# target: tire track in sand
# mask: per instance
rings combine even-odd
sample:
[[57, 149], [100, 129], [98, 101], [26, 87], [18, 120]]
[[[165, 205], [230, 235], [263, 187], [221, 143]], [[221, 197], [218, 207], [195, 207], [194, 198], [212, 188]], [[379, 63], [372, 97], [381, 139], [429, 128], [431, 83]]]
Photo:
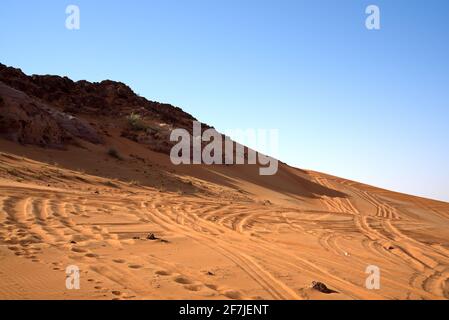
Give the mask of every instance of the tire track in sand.
[[179, 224], [169, 216], [169, 210], [165, 209], [165, 216], [154, 203], [149, 205], [151, 209], [149, 213], [155, 220], [158, 223], [165, 226], [172, 231], [181, 233], [188, 237], [196, 240], [202, 244], [207, 246], [214, 250], [219, 250], [227, 258], [233, 262], [275, 299], [300, 299], [300, 296], [290, 288], [277, 279], [264, 269], [249, 256], [243, 253], [239, 253], [240, 250], [217, 238], [208, 236], [196, 231]]

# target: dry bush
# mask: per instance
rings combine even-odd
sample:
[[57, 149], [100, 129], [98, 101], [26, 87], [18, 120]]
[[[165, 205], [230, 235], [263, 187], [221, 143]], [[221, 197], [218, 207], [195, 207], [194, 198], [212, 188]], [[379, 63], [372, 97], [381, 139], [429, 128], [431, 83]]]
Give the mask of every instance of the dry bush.
[[112, 148], [109, 148], [108, 152], [107, 152], [109, 156], [110, 156], [119, 160], [122, 160], [123, 159], [119, 153], [115, 148], [111, 147]]
[[148, 129], [148, 125], [146, 124], [145, 123], [140, 115], [133, 112], [128, 116], [127, 117], [128, 124], [131, 128], [132, 130], [139, 131], [143, 131]]

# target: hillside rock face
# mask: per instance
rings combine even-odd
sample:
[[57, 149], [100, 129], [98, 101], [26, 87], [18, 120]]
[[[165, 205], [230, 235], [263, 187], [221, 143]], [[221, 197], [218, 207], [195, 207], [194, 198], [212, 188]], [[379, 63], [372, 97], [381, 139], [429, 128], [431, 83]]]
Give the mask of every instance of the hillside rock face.
[[43, 103], [31, 98], [27, 95], [0, 82], [0, 135], [8, 139], [19, 143], [36, 145], [44, 147], [59, 148], [63, 148], [66, 144], [71, 143], [77, 138], [93, 143], [101, 143], [102, 140], [95, 130], [85, 121], [69, 115]]
[[164, 104], [148, 100], [135, 94], [129, 87], [122, 83], [108, 80], [103, 81], [99, 83], [92, 83], [83, 80], [75, 82], [66, 77], [62, 77], [49, 75], [37, 75], [27, 76], [21, 70], [0, 64], [0, 80], [11, 87], [24, 92], [31, 97], [36, 97], [47, 103], [59, 108], [69, 113], [78, 114], [90, 114], [110, 116], [126, 115], [133, 111], [136, 112], [143, 112], [142, 116], [150, 116], [169, 123], [190, 121], [195, 120], [191, 115], [186, 113], [179, 108], [168, 104]]
[[[169, 135], [172, 128], [184, 128], [190, 131], [195, 118], [174, 106], [151, 101], [137, 95], [125, 84], [108, 80], [97, 83], [82, 81], [75, 82], [66, 77], [46, 75], [36, 75], [28, 76], [20, 70], [0, 64], [0, 135], [17, 142], [48, 147], [62, 147], [68, 143], [72, 143], [78, 138], [93, 143], [102, 143], [103, 139], [97, 129], [82, 118], [110, 118], [123, 120], [122, 136], [147, 145], [153, 150], [165, 153], [169, 153], [171, 146]], [[126, 125], [126, 117], [131, 114], [137, 114], [145, 126], [137, 130]]]

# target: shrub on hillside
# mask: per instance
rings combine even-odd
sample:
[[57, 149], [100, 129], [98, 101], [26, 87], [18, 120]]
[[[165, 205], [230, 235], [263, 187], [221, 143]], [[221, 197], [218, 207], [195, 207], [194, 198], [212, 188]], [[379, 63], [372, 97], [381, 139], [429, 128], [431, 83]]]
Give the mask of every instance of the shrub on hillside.
[[144, 122], [140, 115], [133, 112], [128, 116], [127, 117], [128, 124], [131, 128], [132, 130], [141, 131], [146, 130], [148, 127]]

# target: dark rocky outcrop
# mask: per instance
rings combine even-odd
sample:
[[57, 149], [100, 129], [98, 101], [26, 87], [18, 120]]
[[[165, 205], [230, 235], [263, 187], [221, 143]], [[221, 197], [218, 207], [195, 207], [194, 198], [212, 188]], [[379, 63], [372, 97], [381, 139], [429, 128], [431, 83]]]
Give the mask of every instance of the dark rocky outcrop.
[[27, 95], [0, 82], [0, 95], [3, 102], [0, 106], [0, 135], [8, 139], [19, 143], [39, 145], [43, 147], [62, 148], [67, 144], [73, 142], [76, 137], [92, 143], [99, 143], [102, 141], [100, 137], [92, 127], [83, 120], [69, 115], [36, 100], [31, 98]]
[[144, 130], [137, 131], [125, 125], [121, 127], [121, 135], [136, 142], [148, 145], [152, 150], [168, 154], [171, 147], [169, 136], [171, 128], [184, 128], [190, 131], [194, 118], [177, 107], [148, 100], [135, 94], [128, 86], [120, 82], [108, 80], [97, 83], [92, 83], [84, 80], [75, 82], [66, 77], [47, 75], [36, 75], [28, 76], [20, 70], [0, 64], [0, 135], [14, 141], [27, 144], [34, 144], [47, 147], [61, 147], [77, 138], [93, 143], [101, 143], [104, 131], [96, 129], [83, 119], [99, 119], [99, 117], [124, 120], [131, 114], [137, 114], [149, 126]]
[[49, 104], [71, 114], [90, 114], [110, 116], [128, 115], [132, 112], [138, 112], [144, 117], [150, 117], [153, 119], [159, 119], [164, 122], [183, 127], [178, 124], [182, 124], [191, 126], [191, 121], [195, 120], [191, 115], [172, 105], [151, 101], [137, 95], [126, 85], [120, 82], [108, 80], [97, 83], [93, 83], [83, 80], [75, 82], [68, 78], [64, 77], [49, 75], [36, 75], [28, 76], [19, 69], [8, 67], [0, 63], [0, 81], [11, 87], [21, 91], [32, 97], [36, 97]]

